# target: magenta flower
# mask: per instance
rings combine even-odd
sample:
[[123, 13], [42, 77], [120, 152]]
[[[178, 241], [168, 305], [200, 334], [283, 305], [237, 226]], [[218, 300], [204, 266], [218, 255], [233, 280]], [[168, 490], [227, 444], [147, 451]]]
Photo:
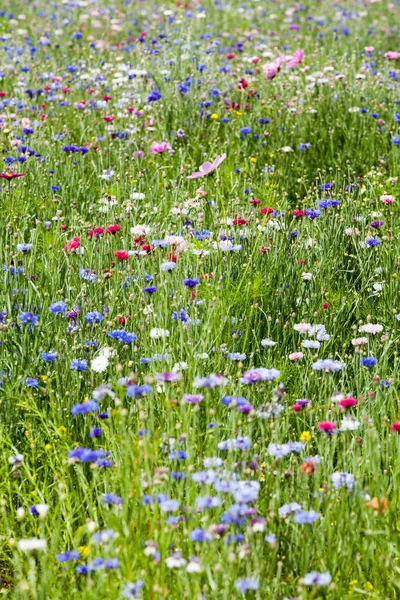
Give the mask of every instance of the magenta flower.
[[169, 143], [167, 142], [153, 142], [150, 147], [150, 152], [153, 154], [159, 154], [165, 152], [166, 150], [171, 151], [172, 149]]
[[0, 174], [0, 178], [5, 179], [8, 181], [10, 181], [13, 179], [26, 176], [26, 174], [18, 174], [14, 172], [11, 172], [7, 173], [2, 173]]
[[213, 163], [207, 161], [200, 166], [198, 171], [193, 173], [186, 178], [191, 179], [196, 179], [207, 175], [214, 171], [226, 158], [226, 152], [222, 155], [217, 155]]
[[297, 49], [287, 64], [287, 68], [292, 68], [301, 62], [304, 56], [304, 51], [300, 49]]
[[285, 54], [281, 54], [277, 59], [265, 65], [264, 66], [265, 79], [268, 80], [272, 80], [280, 70], [285, 58]]

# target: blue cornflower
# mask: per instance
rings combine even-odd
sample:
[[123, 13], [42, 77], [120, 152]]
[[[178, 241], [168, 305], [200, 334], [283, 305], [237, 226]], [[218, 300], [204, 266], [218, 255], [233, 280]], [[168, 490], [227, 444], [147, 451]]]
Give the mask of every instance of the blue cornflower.
[[138, 385], [130, 385], [127, 387], [126, 394], [127, 397], [135, 398], [139, 397], [143, 397], [143, 396], [152, 392], [152, 388], [151, 386], [147, 384], [143, 384], [142, 386]]
[[368, 368], [376, 365], [378, 361], [377, 360], [375, 357], [362, 357], [360, 360], [360, 364], [363, 366]]
[[54, 314], [60, 314], [64, 313], [67, 307], [67, 305], [66, 303], [62, 301], [58, 301], [51, 304], [49, 308], [49, 311]]
[[122, 504], [122, 499], [119, 495], [111, 493], [108, 493], [103, 495], [102, 500], [105, 504], [112, 505], [118, 505]]
[[240, 130], [240, 134], [245, 135], [247, 135], [251, 133], [252, 129], [249, 127], [242, 127]]
[[62, 553], [56, 554], [56, 560], [61, 563], [64, 562], [79, 560], [80, 556], [80, 555], [79, 551], [73, 550], [71, 551], [66, 551]]
[[17, 248], [16, 246], [18, 252], [22, 252], [24, 253], [30, 251], [32, 248], [32, 244], [24, 243], [22, 244], [17, 244]]
[[38, 378], [34, 377], [28, 377], [23, 380], [23, 381], [27, 387], [31, 387], [36, 388], [38, 387], [39, 382]]
[[298, 146], [298, 150], [303, 151], [308, 149], [312, 146], [311, 145], [310, 143], [300, 143]]
[[259, 586], [259, 580], [249, 577], [245, 577], [247, 578], [237, 579], [235, 582], [235, 587], [238, 591], [239, 593], [244, 595], [248, 590], [254, 591], [258, 590]]
[[320, 516], [318, 512], [313, 510], [309, 511], [299, 510], [301, 511], [296, 512], [294, 516], [294, 522], [298, 524], [311, 524], [318, 520]]
[[34, 325], [38, 322], [38, 318], [37, 316], [30, 312], [23, 312], [19, 313], [18, 318], [23, 325], [27, 324]]
[[70, 369], [72, 370], [81, 371], [85, 371], [87, 368], [87, 362], [86, 360], [73, 359], [70, 363]]
[[156, 89], [152, 90], [147, 98], [147, 102], [149, 103], [157, 101], [161, 99], [162, 97], [161, 93]]
[[99, 427], [95, 427], [91, 429], [89, 435], [92, 438], [96, 438], [100, 437], [101, 433], [102, 433], [102, 429]]
[[192, 541], [199, 542], [208, 542], [212, 539], [210, 535], [204, 530], [200, 528], [195, 528], [190, 534], [190, 538]]
[[185, 451], [181, 450], [174, 450], [169, 453], [168, 458], [171, 460], [184, 460], [187, 458], [187, 454]]
[[126, 344], [129, 344], [136, 340], [137, 336], [133, 333], [127, 332], [124, 330], [114, 330], [108, 332], [108, 336], [112, 338], [122, 342]]
[[85, 315], [85, 321], [91, 325], [100, 323], [104, 318], [104, 317], [100, 312], [94, 311], [95, 312], [90, 312]]
[[240, 361], [245, 360], [246, 358], [246, 354], [244, 353], [234, 352], [236, 353], [227, 353], [227, 355], [226, 355], [229, 360]]
[[72, 415], [88, 414], [88, 413], [97, 411], [99, 407], [98, 406], [97, 402], [92, 399], [88, 401], [83, 403], [72, 406], [71, 411], [70, 411]]
[[199, 280], [197, 279], [193, 279], [187, 278], [183, 280], [183, 284], [188, 287], [191, 288], [193, 288], [199, 284]]
[[371, 247], [375, 247], [380, 245], [381, 243], [381, 241], [377, 238], [370, 238], [366, 240], [366, 244]]
[[313, 219], [318, 218], [321, 214], [322, 213], [318, 210], [314, 209], [306, 209], [305, 214], [305, 216], [311, 219]]
[[144, 288], [143, 287], [143, 292], [150, 294], [152, 294], [156, 292], [157, 291], [157, 287], [155, 286], [149, 286]]

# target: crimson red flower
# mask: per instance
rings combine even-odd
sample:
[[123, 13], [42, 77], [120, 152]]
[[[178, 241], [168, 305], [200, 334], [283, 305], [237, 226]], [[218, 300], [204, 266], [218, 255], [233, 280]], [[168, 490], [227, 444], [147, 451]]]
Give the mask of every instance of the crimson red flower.
[[258, 199], [253, 199], [249, 201], [250, 203], [250, 204], [254, 205], [254, 206], [259, 204], [262, 201]]
[[338, 401], [340, 402], [338, 403], [341, 408], [349, 408], [354, 406], [358, 403], [357, 402], [356, 398], [350, 397]]
[[396, 421], [391, 424], [390, 429], [393, 431], [400, 432], [400, 421]]
[[306, 212], [305, 210], [300, 210], [296, 209], [292, 211], [293, 216], [300, 217], [301, 217], [305, 216]]
[[88, 234], [91, 238], [94, 234], [95, 237], [98, 237], [104, 233], [104, 229], [101, 227], [96, 227], [96, 228], [88, 230]]
[[320, 431], [331, 432], [335, 429], [337, 425], [336, 424], [335, 422], [331, 422], [327, 421], [329, 422], [321, 422], [318, 424], [318, 428]]
[[76, 236], [67, 242], [67, 243], [64, 247], [64, 251], [73, 251], [78, 249], [80, 245], [80, 238]]
[[244, 225], [246, 225], [250, 222], [243, 218], [237, 218], [239, 219], [234, 219], [232, 222], [233, 225], [240, 225], [238, 226]]
[[274, 209], [273, 209], [269, 207], [264, 207], [260, 209], [260, 214], [270, 214], [272, 213]]
[[118, 225], [111, 225], [107, 227], [106, 232], [107, 234], [111, 234], [115, 235], [116, 233], [120, 231], [121, 227]]
[[143, 244], [141, 247], [142, 251], [149, 252], [150, 252], [151, 248], [151, 245], [149, 244]]
[[325, 309], [328, 309], [330, 305], [329, 303], [325, 303], [321, 306]]
[[226, 58], [230, 60], [234, 59], [235, 58], [235, 54], [234, 53], [230, 53], [226, 55]]
[[114, 256], [119, 260], [126, 260], [129, 258], [129, 254], [128, 251], [124, 250], [119, 250], [114, 252]]

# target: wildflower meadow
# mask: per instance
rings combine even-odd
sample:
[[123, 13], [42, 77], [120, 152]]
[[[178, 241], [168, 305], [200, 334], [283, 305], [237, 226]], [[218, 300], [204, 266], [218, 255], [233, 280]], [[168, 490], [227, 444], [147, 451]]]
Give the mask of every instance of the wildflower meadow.
[[178, 0], [12, 0], [0, 7], [0, 256], [0, 596], [18, 600], [227, 600], [244, 598], [261, 600], [400, 599], [400, 406], [399, 401], [400, 281], [400, 0]]

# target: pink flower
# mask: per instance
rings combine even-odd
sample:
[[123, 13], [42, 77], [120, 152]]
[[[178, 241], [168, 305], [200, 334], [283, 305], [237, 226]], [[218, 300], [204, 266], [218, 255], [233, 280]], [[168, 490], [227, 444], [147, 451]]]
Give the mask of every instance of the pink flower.
[[191, 179], [196, 179], [207, 175], [214, 171], [226, 158], [226, 152], [222, 155], [217, 155], [213, 163], [207, 161], [200, 166], [198, 171], [193, 173], [186, 178]]
[[392, 204], [394, 200], [394, 196], [393, 195], [389, 195], [385, 193], [380, 198], [380, 199], [384, 204], [389, 205], [387, 204]]
[[352, 236], [353, 230], [350, 228], [346, 228], [345, 230], [345, 234], [348, 236]]
[[366, 46], [365, 48], [364, 46], [364, 51], [368, 53], [374, 52], [374, 46]]
[[288, 358], [293, 361], [299, 360], [303, 358], [304, 354], [301, 352], [297, 352], [289, 354]]
[[318, 428], [320, 431], [331, 432], [336, 428], [336, 423], [334, 422], [321, 422], [318, 424]]
[[64, 247], [64, 251], [73, 251], [78, 249], [80, 245], [80, 238], [76, 236], [67, 242], [67, 243]]
[[304, 56], [304, 52], [302, 49], [298, 49], [291, 58], [287, 64], [287, 68], [292, 68], [301, 62]]
[[396, 421], [398, 422], [393, 422], [390, 427], [391, 430], [393, 431], [400, 432], [400, 421]]
[[150, 152], [153, 154], [159, 154], [164, 152], [167, 150], [171, 151], [172, 149], [169, 143], [167, 142], [153, 142], [150, 147]]
[[393, 51], [389, 51], [384, 54], [384, 57], [390, 60], [395, 60], [400, 58], [400, 52]]
[[276, 60], [266, 64], [264, 67], [265, 79], [268, 80], [272, 80], [280, 70], [282, 64], [283, 64], [285, 58], [285, 54], [281, 54]]
[[360, 337], [362, 338], [356, 338], [351, 341], [352, 345], [355, 346], [359, 346], [364, 345], [368, 343], [368, 339], [364, 337]]
[[357, 404], [357, 400], [355, 398], [351, 397], [347, 397], [339, 401], [339, 406], [342, 408], [349, 408], [354, 406]]

